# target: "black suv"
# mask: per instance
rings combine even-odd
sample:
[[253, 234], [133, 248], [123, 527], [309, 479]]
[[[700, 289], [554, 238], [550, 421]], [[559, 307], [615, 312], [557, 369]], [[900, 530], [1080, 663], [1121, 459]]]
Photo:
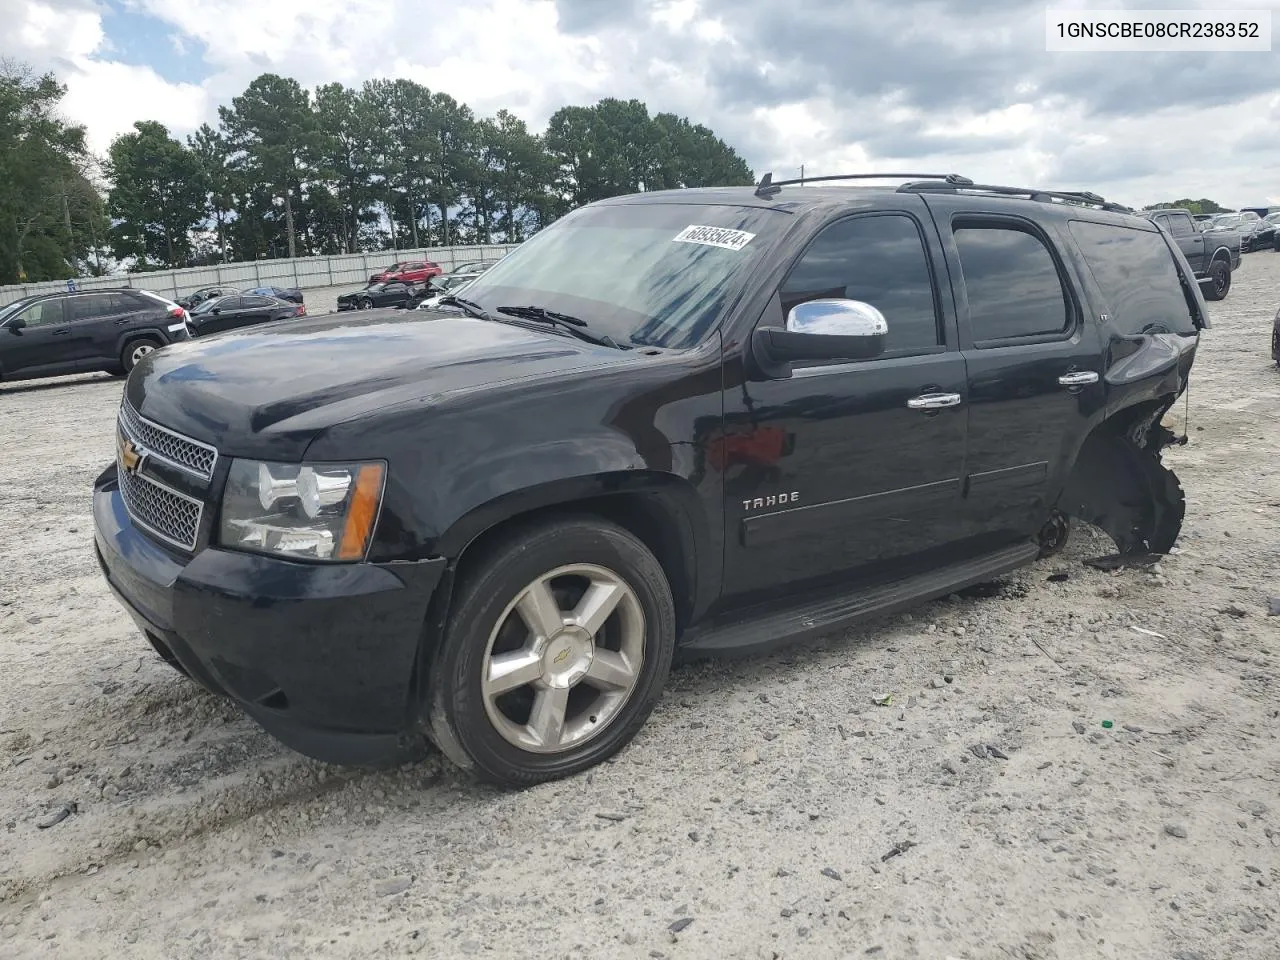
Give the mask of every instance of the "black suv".
[[538, 233], [451, 300], [465, 315], [384, 310], [306, 319], [148, 356], [127, 381], [118, 420], [119, 460], [95, 481], [96, 550], [107, 580], [162, 657], [209, 688], [229, 696], [287, 745], [330, 762], [382, 763], [410, 756], [430, 738], [450, 759], [493, 781], [522, 785], [574, 773], [612, 755], [639, 730], [659, 696], [674, 656], [752, 652], [927, 600], [1005, 574], [1061, 547], [1073, 516], [1103, 528], [1123, 551], [1167, 552], [1180, 532], [1185, 497], [1159, 452], [1175, 439], [1161, 418], [1185, 389], [1207, 310], [1187, 260], [1152, 222], [1093, 195], [977, 185], [960, 177], [916, 176], [895, 189], [763, 182], [756, 188], [691, 189], [612, 198], [580, 208]]
[[0, 308], [0, 380], [9, 381], [96, 371], [129, 373], [142, 358], [160, 347], [190, 338], [186, 312], [174, 302], [149, 292], [122, 288], [87, 292], [63, 292], [26, 298]]

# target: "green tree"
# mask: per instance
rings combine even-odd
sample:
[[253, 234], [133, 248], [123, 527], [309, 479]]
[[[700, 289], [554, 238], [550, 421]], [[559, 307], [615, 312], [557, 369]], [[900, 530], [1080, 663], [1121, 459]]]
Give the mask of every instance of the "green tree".
[[288, 257], [297, 257], [297, 234], [294, 213], [308, 169], [314, 164], [321, 145], [319, 126], [307, 92], [295, 80], [272, 74], [262, 74], [251, 82], [244, 93], [233, 99], [230, 107], [218, 107], [224, 134], [234, 150], [233, 165], [246, 177], [268, 188], [283, 201]]
[[111, 245], [116, 258], [135, 257], [143, 269], [152, 262], [174, 267], [189, 263], [193, 253], [191, 231], [205, 221], [207, 191], [204, 171], [198, 157], [170, 135], [165, 125], [152, 121], [140, 121], [134, 124], [134, 131], [117, 137], [110, 146], [107, 173], [113, 184], [108, 199], [108, 210], [114, 222], [111, 232]]
[[65, 90], [51, 73], [39, 77], [21, 63], [0, 60], [0, 283], [47, 280], [79, 275], [91, 255], [96, 256], [107, 230], [101, 195], [95, 181], [95, 163], [86, 146], [84, 128], [67, 124], [57, 113]]
[[524, 122], [506, 110], [500, 110], [494, 118], [480, 120], [476, 129], [476, 143], [479, 156], [472, 173], [472, 181], [467, 191], [471, 198], [471, 215], [476, 239], [483, 243], [491, 243], [496, 232], [507, 242], [520, 242], [540, 225], [539, 221], [548, 204], [553, 165], [540, 140], [529, 132]]
[[645, 103], [605, 98], [592, 107], [565, 106], [551, 117], [545, 139], [546, 148], [556, 170], [555, 185], [563, 209], [629, 192], [699, 186], [746, 185], [754, 182], [752, 173], [740, 156], [706, 127], [666, 113], [650, 119]]
[[329, 184], [328, 193], [342, 210], [342, 244], [344, 252], [353, 253], [359, 250], [362, 229], [377, 220], [370, 210], [375, 200], [374, 181], [374, 141], [378, 123], [369, 101], [362, 93], [337, 83], [317, 87], [315, 99], [319, 135], [319, 154], [320, 174]]
[[218, 249], [222, 262], [228, 262], [228, 224], [235, 209], [235, 174], [231, 167], [231, 148], [225, 137], [207, 124], [202, 124], [188, 140], [188, 146], [201, 168], [202, 184], [205, 189], [204, 212], [207, 219], [212, 220], [215, 226]]
[[1207, 199], [1192, 200], [1185, 198], [1169, 202], [1153, 204], [1142, 208], [1146, 210], [1169, 208], [1179, 208], [1188, 210], [1191, 214], [1213, 214], [1229, 212], [1228, 208], [1223, 207], [1214, 201]]

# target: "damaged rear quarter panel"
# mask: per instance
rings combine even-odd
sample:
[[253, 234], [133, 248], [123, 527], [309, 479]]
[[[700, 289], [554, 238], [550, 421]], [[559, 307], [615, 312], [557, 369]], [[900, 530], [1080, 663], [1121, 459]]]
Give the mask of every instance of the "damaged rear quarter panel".
[[[1103, 379], [1105, 406], [1073, 457], [1074, 464], [1056, 503], [1061, 512], [1099, 527], [1114, 540], [1120, 553], [1148, 552], [1165, 553], [1175, 544], [1185, 513], [1185, 498], [1177, 476], [1161, 462], [1160, 452], [1176, 438], [1160, 421], [1185, 391], [1199, 341], [1199, 330], [1207, 326], [1207, 311], [1197, 286], [1186, 284], [1187, 273], [1176, 249], [1170, 253], [1185, 300], [1186, 313], [1170, 319], [1167, 329], [1128, 330], [1117, 317], [1080, 248], [1070, 243], [1072, 266], [1100, 329], [1103, 352]], [[1194, 325], [1194, 332], [1169, 332]]]

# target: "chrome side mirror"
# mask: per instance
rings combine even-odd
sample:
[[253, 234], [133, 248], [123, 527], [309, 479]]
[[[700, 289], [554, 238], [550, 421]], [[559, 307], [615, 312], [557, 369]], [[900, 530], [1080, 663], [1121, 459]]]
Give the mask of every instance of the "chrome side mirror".
[[752, 338], [752, 350], [762, 372], [771, 379], [790, 377], [792, 363], [798, 361], [870, 360], [883, 352], [888, 332], [888, 321], [877, 308], [866, 302], [833, 298], [812, 300], [796, 305], [788, 312], [785, 329], [776, 327], [757, 327]]
[[[786, 329], [791, 332], [827, 336], [882, 339], [888, 332], [887, 320], [877, 308], [867, 302], [842, 299], [819, 299], [798, 304], [791, 309], [786, 319]], [[871, 355], [875, 355], [882, 351], [882, 346]]]

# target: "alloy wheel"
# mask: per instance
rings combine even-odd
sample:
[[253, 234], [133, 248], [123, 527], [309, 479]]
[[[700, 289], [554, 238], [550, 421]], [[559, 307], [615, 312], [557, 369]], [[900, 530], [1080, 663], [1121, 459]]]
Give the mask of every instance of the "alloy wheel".
[[594, 564], [574, 564], [553, 569], [526, 586], [504, 610], [488, 639], [482, 663], [481, 685], [486, 714], [500, 736], [518, 749], [536, 753], [556, 753], [575, 748], [607, 728], [629, 700], [640, 676], [644, 657], [645, 617], [636, 592], [615, 572]]

